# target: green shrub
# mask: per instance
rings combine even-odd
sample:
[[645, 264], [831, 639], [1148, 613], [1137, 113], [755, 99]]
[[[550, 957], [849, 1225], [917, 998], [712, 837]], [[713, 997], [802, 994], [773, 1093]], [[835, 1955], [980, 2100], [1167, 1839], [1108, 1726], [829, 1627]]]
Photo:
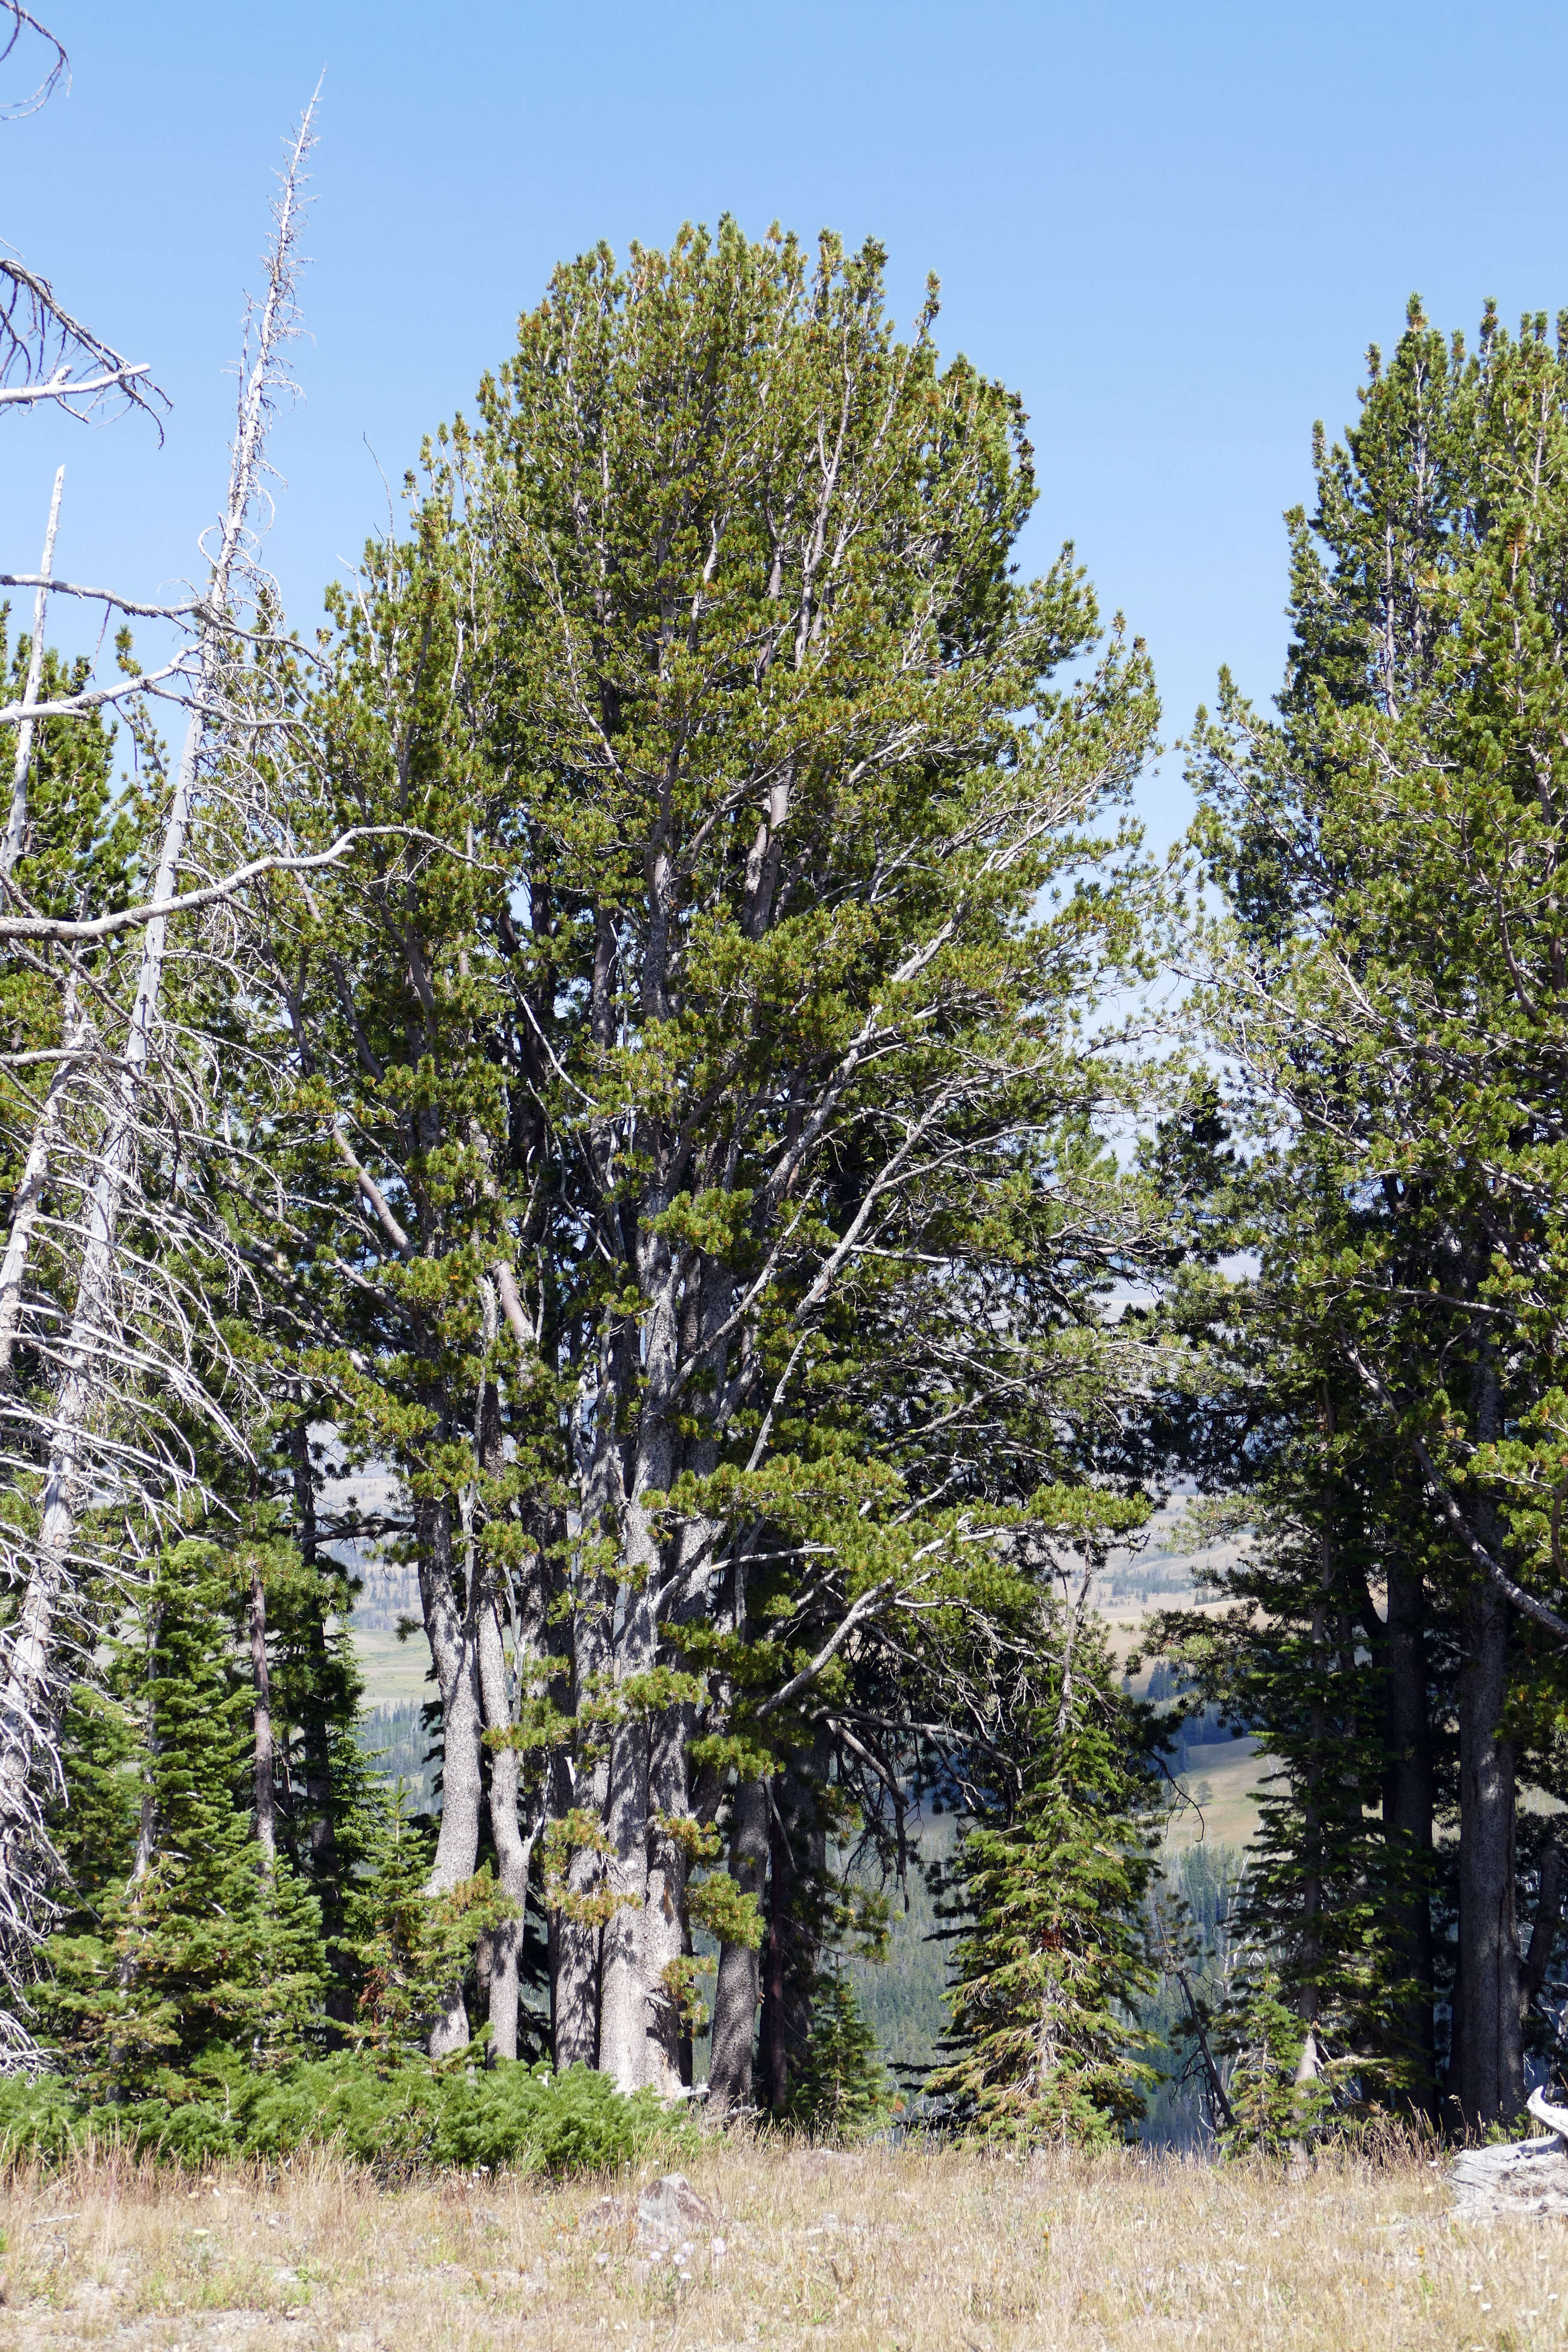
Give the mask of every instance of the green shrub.
[[437, 2073], [413, 2065], [381, 2074], [364, 2056], [347, 2053], [264, 2075], [230, 2077], [195, 2097], [152, 2097], [124, 2105], [89, 2105], [58, 2077], [0, 2082], [0, 2161], [58, 2160], [89, 2145], [110, 2144], [195, 2168], [230, 2159], [281, 2160], [307, 2148], [329, 2149], [379, 2171], [422, 2167], [541, 2171], [554, 2178], [620, 2168], [635, 2161], [658, 2140], [682, 2140], [690, 2129], [647, 2091], [626, 2097], [606, 2076], [581, 2067], [555, 2076], [548, 2066], [502, 2063], [489, 2071]]
[[60, 2079], [47, 2075], [36, 2081], [19, 2077], [0, 2078], [0, 2154], [6, 2162], [29, 2158], [55, 2161], [68, 2156], [79, 2143], [82, 2109], [79, 2102]]
[[535, 2066], [508, 2065], [460, 2085], [461, 2095], [448, 2097], [442, 2114], [437, 2161], [463, 2168], [513, 2166], [525, 2149], [534, 2167], [554, 2177], [617, 2168], [634, 2162], [655, 2138], [672, 2131], [671, 2117], [652, 2091], [622, 2095], [606, 2075], [579, 2067], [556, 2075], [543, 2063]]

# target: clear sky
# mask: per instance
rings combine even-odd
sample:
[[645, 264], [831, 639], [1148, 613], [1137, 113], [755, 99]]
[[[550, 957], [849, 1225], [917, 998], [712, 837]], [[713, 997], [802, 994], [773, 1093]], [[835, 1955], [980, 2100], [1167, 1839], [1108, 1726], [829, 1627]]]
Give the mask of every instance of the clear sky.
[[[133, 416], [92, 432], [54, 417], [6, 418], [0, 523], [5, 569], [35, 565], [54, 465], [68, 465], [58, 568], [148, 596], [195, 571], [194, 536], [219, 504], [241, 289], [254, 284], [278, 141], [326, 68], [303, 299], [314, 341], [298, 354], [305, 397], [273, 445], [289, 483], [268, 552], [298, 625], [387, 511], [375, 459], [395, 484], [433, 424], [466, 404], [559, 258], [598, 241], [665, 243], [685, 218], [876, 236], [889, 247], [899, 316], [911, 311], [928, 269], [943, 281], [940, 342], [1021, 389], [1032, 418], [1043, 492], [1023, 555], [1037, 567], [1070, 535], [1102, 593], [1151, 642], [1173, 736], [1227, 659], [1248, 692], [1273, 693], [1285, 645], [1283, 508], [1308, 494], [1310, 423], [1349, 421], [1367, 342], [1394, 341], [1413, 288], [1439, 323], [1473, 330], [1486, 295], [1514, 315], [1568, 304], [1568, 205], [1563, 201], [1568, 10], [1509, 1], [1323, 0], [1309, 10], [1260, 0], [1139, 0], [1125, 5], [798, 0], [786, 10], [730, 0], [549, 8], [523, 0], [418, 10], [403, 0], [32, 0], [70, 49], [75, 83], [36, 118], [0, 130], [5, 236], [80, 317], [154, 372], [175, 403], [163, 446]], [[1156, 838], [1180, 828], [1185, 795], [1173, 761], [1143, 793]]]

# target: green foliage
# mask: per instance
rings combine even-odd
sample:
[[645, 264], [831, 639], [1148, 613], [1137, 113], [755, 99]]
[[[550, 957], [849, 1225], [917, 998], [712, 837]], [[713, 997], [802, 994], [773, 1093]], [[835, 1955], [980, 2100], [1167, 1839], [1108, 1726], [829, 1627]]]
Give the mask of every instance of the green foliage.
[[[1522, 2097], [1520, 1955], [1494, 1928], [1502, 1881], [1515, 1902], [1516, 1784], [1558, 1795], [1568, 1578], [1558, 1536], [1568, 1423], [1568, 1261], [1561, 1244], [1565, 1162], [1561, 1103], [1568, 814], [1562, 754], [1568, 632], [1568, 322], [1528, 315], [1511, 336], [1489, 305], [1476, 344], [1437, 332], [1414, 297], [1394, 350], [1370, 352], [1357, 421], [1339, 444], [1315, 436], [1316, 505], [1289, 516], [1293, 638], [1278, 721], [1260, 717], [1223, 677], [1218, 712], [1194, 733], [1195, 848], [1226, 908], [1199, 925], [1208, 968], [1198, 1007], [1210, 1039], [1240, 1070], [1236, 1114], [1253, 1157], [1226, 1185], [1235, 1246], [1257, 1252], [1257, 1283], [1186, 1276], [1174, 1317], [1214, 1343], [1215, 1427], [1239, 1434], [1204, 1483], [1242, 1487], [1256, 1537], [1252, 1557], [1217, 1580], [1242, 1605], [1226, 1623], [1178, 1629], [1208, 1692], [1241, 1702], [1285, 1767], [1269, 1801], [1247, 1924], [1279, 1969], [1281, 1994], [1353, 2066], [1344, 2083], [1437, 2112], [1440, 2010], [1456, 2019], [1447, 2092], [1469, 2125], [1506, 2119]], [[1555, 2002], [1542, 1986], [1530, 2035], [1549, 2042]]]
[[1147, 1754], [1152, 1729], [1120, 1692], [1098, 1629], [1064, 1612], [1039, 1629], [1058, 1651], [1043, 1677], [1045, 1688], [1010, 1728], [1021, 1762], [1016, 1795], [1005, 1787], [973, 1811], [950, 1874], [950, 1910], [964, 1921], [950, 1995], [949, 2059], [931, 2074], [929, 2091], [951, 2103], [954, 2119], [973, 2134], [1027, 2143], [1062, 2137], [1090, 2142], [1114, 2137], [1141, 2121], [1153, 2072], [1139, 2056], [1150, 2039], [1135, 2017], [1151, 1981], [1142, 1906], [1148, 1878], [1152, 1786]]
[[283, 2160], [310, 2148], [328, 2151], [386, 2175], [420, 2168], [512, 2169], [558, 2177], [622, 2168], [663, 2145], [676, 2150], [689, 2132], [649, 2093], [623, 2097], [605, 2075], [580, 2067], [556, 2076], [548, 2066], [501, 2063], [490, 2071], [440, 2074], [413, 2067], [384, 2072], [367, 2059], [345, 2053], [267, 2076], [237, 2073], [211, 2092], [177, 2102], [157, 2097], [99, 2105], [55, 2078], [0, 2082], [0, 2163], [64, 2160], [81, 2147], [115, 2146], [191, 2167], [240, 2159]]
[[1311, 2139], [1331, 2114], [1332, 2102], [1329, 2083], [1315, 2077], [1297, 2080], [1309, 2032], [1298, 2011], [1282, 1999], [1279, 1978], [1265, 1960], [1256, 1960], [1238, 1987], [1217, 2047], [1229, 2056], [1227, 2093], [1234, 2119], [1222, 2128], [1222, 2143], [1228, 2153], [1279, 2157]]
[[[729, 220], [618, 264], [602, 247], [559, 268], [469, 421], [442, 429], [409, 481], [410, 530], [368, 550], [362, 593], [334, 597], [336, 670], [316, 705], [332, 824], [416, 824], [416, 854], [385, 844], [320, 875], [292, 913], [300, 952], [274, 974], [278, 1050], [292, 1057], [293, 1098], [268, 1130], [291, 1208], [257, 1244], [288, 1317], [303, 1285], [325, 1341], [304, 1360], [352, 1456], [386, 1463], [409, 1496], [427, 1625], [498, 1600], [524, 1635], [510, 1724], [489, 1723], [489, 1756], [516, 1751], [527, 1803], [579, 1816], [544, 1822], [545, 1895], [574, 1951], [596, 1929], [616, 1968], [641, 1906], [643, 1999], [663, 2017], [703, 1922], [731, 1946], [760, 1932], [755, 1888], [688, 1883], [698, 1785], [777, 1777], [811, 1748], [816, 1717], [886, 1676], [910, 1640], [939, 1657], [951, 1628], [1016, 1580], [998, 1558], [1004, 1529], [1073, 1528], [1092, 1546], [1142, 1508], [1129, 1459], [1100, 1460], [1134, 1348], [1109, 1333], [1110, 1301], [1157, 1210], [1104, 1142], [1145, 1082], [1114, 1020], [1098, 1035], [1084, 1007], [1145, 970], [1156, 888], [1122, 811], [1157, 718], [1147, 652], [1100, 618], [1070, 548], [1037, 582], [1015, 573], [1015, 547], [1035, 499], [1034, 459], [1016, 396], [934, 347], [935, 291], [904, 337], [887, 316], [882, 251], [743, 236]], [[790, 1947], [795, 1995], [812, 1980], [819, 1938], [803, 1916]], [[496, 1307], [502, 1271], [526, 1302], [531, 1338]], [[661, 1760], [647, 1796], [627, 1759], [647, 1748]], [[595, 1784], [624, 1817], [582, 1820]], [[443, 1771], [479, 1775], [452, 1738]]]
[[[75, 918], [86, 904], [95, 913], [113, 912], [132, 900], [140, 861], [142, 811], [136, 794], [116, 794], [113, 777], [114, 728], [108, 715], [102, 709], [37, 721], [28, 776], [26, 828], [16, 878], [30, 905], [41, 913]], [[91, 664], [84, 656], [68, 662], [46, 646], [40, 677], [40, 699], [58, 700], [80, 692], [89, 682]], [[23, 700], [30, 650], [30, 636], [19, 634], [7, 659], [7, 606], [0, 606], [0, 678], [9, 670], [7, 699]], [[26, 983], [26, 968], [18, 959], [0, 980], [0, 1003]]]
[[515, 1915], [515, 1907], [500, 1894], [489, 1865], [455, 1887], [432, 1895], [426, 1892], [435, 1839], [407, 1819], [402, 1785], [374, 1801], [373, 1824], [365, 1840], [363, 1873], [353, 1889], [348, 1905], [347, 1934], [364, 1979], [354, 2022], [355, 2039], [387, 2059], [417, 2053], [451, 1983], [461, 1981], [470, 1966], [480, 1934]]
[[[75, 1708], [74, 1748], [85, 1804], [67, 1843], [77, 1873], [78, 1924], [49, 1939], [37, 2006], [73, 2073], [92, 2095], [190, 2096], [192, 2083], [239, 2050], [258, 2071], [278, 2066], [300, 2049], [317, 2014], [327, 1975], [318, 1903], [283, 1859], [268, 1867], [254, 1839], [246, 1793], [250, 1758], [248, 1692], [236, 1673], [223, 1563], [213, 1546], [190, 1540], [160, 1556], [137, 1611], [114, 1642], [110, 1690], [137, 1688], [147, 1714], [134, 1747], [124, 1703], [85, 1700]], [[140, 1797], [134, 1816], [121, 1786]], [[146, 1832], [135, 1855], [133, 1824]]]
[[843, 1968], [835, 1968], [817, 1990], [812, 2004], [808, 2035], [785, 2110], [788, 2119], [815, 2137], [841, 2140], [861, 2136], [884, 2123], [892, 2110], [892, 2092], [879, 2054], [876, 2032], [861, 2012], [852, 1979]]

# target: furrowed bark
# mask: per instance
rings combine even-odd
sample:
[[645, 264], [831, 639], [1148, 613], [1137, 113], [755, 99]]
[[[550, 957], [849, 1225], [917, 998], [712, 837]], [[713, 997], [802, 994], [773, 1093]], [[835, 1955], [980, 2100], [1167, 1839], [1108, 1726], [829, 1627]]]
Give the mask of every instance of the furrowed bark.
[[[760, 1952], [755, 1948], [726, 1942], [721, 1948], [713, 2011], [709, 2105], [714, 2114], [752, 2104], [758, 2004], [761, 1998]], [[768, 1790], [765, 1781], [743, 1782], [735, 1793], [731, 1828], [730, 1870], [741, 1893], [762, 1897], [768, 1860]]]
[[1397, 2051], [1413, 2071], [1408, 2097], [1418, 2112], [1436, 2116], [1436, 2057], [1432, 1991], [1434, 1963], [1430, 1891], [1434, 1804], [1425, 1624], [1425, 1598], [1421, 1571], [1402, 1553], [1394, 1550], [1388, 1560], [1386, 1627], [1384, 1646], [1386, 1705], [1383, 1814], [1394, 1886], [1391, 1960], [1396, 1974], [1415, 1988], [1394, 2021]]
[[1464, 1660], [1459, 1679], [1460, 1825], [1458, 1868], [1458, 1970], [1455, 1994], [1455, 2059], [1450, 2070], [1450, 2091], [1467, 2129], [1512, 2123], [1523, 2109], [1524, 2087], [1514, 1881], [1515, 1762], [1512, 1743], [1500, 1735], [1508, 1700], [1510, 1609], [1505, 1595], [1489, 1580], [1475, 1586], [1464, 1611]]
[[[599, 1994], [602, 1930], [595, 1917], [576, 1915], [571, 1908], [558, 1908], [550, 1915], [549, 1948], [552, 1992], [552, 2039], [555, 2066], [562, 2071], [573, 2065], [599, 2066]], [[567, 1905], [589, 1906], [599, 1895], [603, 1879], [600, 1856], [585, 1847], [573, 1856], [566, 1875]], [[558, 1798], [557, 1817], [571, 1810], [574, 1799], [602, 1813], [608, 1786], [590, 1786], [586, 1791], [573, 1789]]]

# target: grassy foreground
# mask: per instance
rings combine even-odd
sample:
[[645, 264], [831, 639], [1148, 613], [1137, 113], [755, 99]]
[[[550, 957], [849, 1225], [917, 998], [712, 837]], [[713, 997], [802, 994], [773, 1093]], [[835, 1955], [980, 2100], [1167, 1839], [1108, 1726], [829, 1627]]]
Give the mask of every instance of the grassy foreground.
[[1510, 2352], [1563, 2342], [1568, 2322], [1568, 2222], [1452, 2219], [1439, 2176], [1416, 2158], [1374, 2168], [1331, 2160], [1293, 2175], [1144, 2158], [1001, 2159], [879, 2148], [849, 2155], [729, 2141], [686, 2158], [689, 2179], [718, 2217], [690, 2237], [691, 2253], [649, 2263], [623, 2180], [558, 2187], [503, 2178], [382, 2190], [369, 2176], [321, 2160], [273, 2179], [238, 2168], [202, 2179], [84, 2162], [51, 2176], [15, 2180], [6, 2198], [0, 2352], [92, 2345], [304, 2352], [576, 2351], [583, 2347], [826, 2346], [855, 2352], [1009, 2352], [1009, 2347], [1257, 2352], [1286, 2347]]

